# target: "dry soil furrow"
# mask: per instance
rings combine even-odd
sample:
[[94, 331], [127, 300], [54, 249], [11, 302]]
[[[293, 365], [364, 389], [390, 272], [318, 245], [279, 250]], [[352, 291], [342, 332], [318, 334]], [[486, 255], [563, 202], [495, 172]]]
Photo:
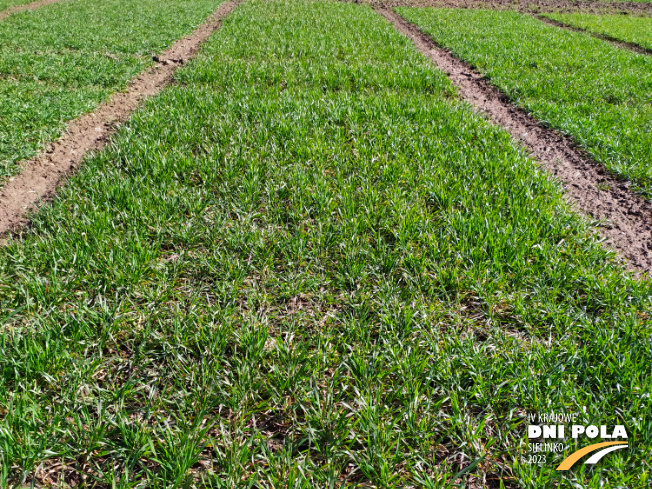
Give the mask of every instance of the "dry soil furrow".
[[35, 10], [43, 6], [59, 2], [64, 0], [39, 0], [34, 2], [26, 4], [13, 6], [6, 9], [0, 12], [0, 21], [18, 12], [29, 10]]
[[142, 102], [146, 98], [157, 94], [172, 81], [175, 70], [196, 53], [201, 45], [221, 24], [222, 19], [232, 12], [241, 0], [223, 2], [214, 13], [196, 30], [188, 37], [180, 40], [155, 59], [157, 64], [133, 80], [125, 92], [116, 93], [106, 102], [100, 105], [94, 112], [81, 116], [70, 123], [64, 136], [52, 145], [47, 151], [27, 161], [24, 165], [25, 169], [0, 189], [0, 235], [27, 223], [26, 213], [41, 201], [46, 201], [52, 198], [57, 187], [70, 172], [74, 171], [88, 151], [100, 149], [115, 131], [119, 123], [126, 121], [129, 116]]
[[578, 32], [590, 35], [595, 38], [612, 43], [613, 44], [624, 49], [628, 49], [641, 54], [652, 54], [652, 50], [643, 47], [637, 44], [624, 41], [618, 39], [604, 34], [590, 32], [584, 29], [575, 27], [537, 14], [537, 18], [545, 23], [574, 32]]
[[489, 116], [493, 121], [502, 126], [517, 140], [521, 142], [542, 167], [562, 181], [567, 195], [572, 205], [583, 213], [606, 222], [600, 229], [608, 244], [626, 258], [631, 268], [640, 271], [652, 271], [652, 205], [629, 191], [629, 183], [614, 178], [602, 166], [595, 162], [569, 138], [544, 126], [523, 111], [514, 107], [504, 94], [489, 84], [483, 76], [445, 50], [440, 48], [425, 34], [390, 9], [376, 8], [377, 12], [384, 16], [402, 33], [413, 40], [419, 50], [427, 56], [449, 76], [463, 98]]
[[611, 2], [590, 0], [465, 0], [343, 0], [368, 4], [377, 8], [388, 8], [404, 6], [411, 7], [465, 8], [480, 8], [502, 10], [514, 10], [525, 13], [561, 12], [565, 13], [580, 12], [600, 14], [630, 14], [642, 16], [652, 16], [652, 3], [615, 1]]

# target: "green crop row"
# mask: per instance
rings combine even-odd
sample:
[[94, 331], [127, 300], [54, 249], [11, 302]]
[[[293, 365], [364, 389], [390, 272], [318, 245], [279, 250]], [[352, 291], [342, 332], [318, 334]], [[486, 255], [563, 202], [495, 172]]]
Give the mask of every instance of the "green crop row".
[[16, 14], [0, 22], [0, 181], [16, 172], [20, 161], [33, 155], [45, 142], [53, 140], [60, 134], [65, 122], [93, 109], [113, 92], [126, 86], [128, 80], [152, 63], [152, 55], [161, 51], [175, 40], [189, 33], [219, 5], [219, 0], [174, 0], [163, 2], [152, 0], [69, 0], [30, 11]]
[[433, 9], [402, 9], [397, 10], [409, 20], [417, 24], [437, 42], [477, 68], [518, 105], [525, 108], [538, 119], [574, 138], [611, 171], [633, 181], [649, 195], [652, 190], [652, 57], [625, 50], [584, 33], [571, 32], [542, 22], [528, 15], [504, 11]]
[[[589, 226], [566, 208], [559, 188], [516, 148], [510, 137], [460, 102], [448, 80], [371, 8], [347, 3], [292, 1], [247, 1], [228, 18], [194, 61], [178, 73], [178, 81], [131, 118], [109, 148], [87, 160], [54, 201], [32, 216], [32, 227], [0, 249], [0, 481], [21, 483], [66, 466], [110, 487], [210, 487], [448, 487], [456, 478], [532, 488], [551, 487], [565, 479], [591, 487], [643, 487], [649, 483], [643, 462], [652, 446], [651, 400], [650, 282], [634, 280], [591, 235]], [[581, 466], [569, 475], [553, 471], [560, 455], [543, 467], [525, 464], [525, 412], [577, 412], [596, 424], [626, 423], [632, 448], [612, 454], [597, 470]]]
[[639, 17], [619, 15], [600, 15], [581, 13], [563, 14], [555, 13], [545, 14], [546, 18], [547, 17], [565, 24], [619, 40], [639, 45], [645, 49], [652, 50], [652, 18], [646, 17]]

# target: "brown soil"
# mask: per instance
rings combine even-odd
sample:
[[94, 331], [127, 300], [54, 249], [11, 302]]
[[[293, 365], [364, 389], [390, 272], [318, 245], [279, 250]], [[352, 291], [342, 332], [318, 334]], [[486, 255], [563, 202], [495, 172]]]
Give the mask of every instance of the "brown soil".
[[43, 6], [59, 2], [64, 0], [39, 0], [34, 2], [22, 5], [19, 5], [8, 8], [0, 12], [0, 21], [18, 12], [29, 10], [35, 10]]
[[551, 25], [575, 32], [579, 32], [587, 34], [601, 40], [607, 41], [621, 48], [631, 50], [640, 54], [652, 54], [652, 50], [643, 47], [637, 44], [623, 41], [607, 35], [590, 32], [584, 29], [578, 28], [540, 15], [536, 17], [542, 21]]
[[102, 104], [92, 113], [84, 115], [70, 123], [66, 134], [45, 152], [26, 162], [24, 171], [10, 180], [4, 187], [0, 188], [0, 235], [27, 223], [26, 214], [39, 202], [51, 200], [57, 188], [69, 174], [75, 170], [87, 152], [99, 149], [105, 145], [110, 135], [114, 133], [120, 123], [126, 121], [132, 111], [138, 107], [144, 99], [157, 94], [172, 81], [175, 70], [197, 52], [200, 46], [221, 24], [221, 20], [234, 10], [241, 0], [223, 2], [214, 13], [190, 36], [178, 41], [161, 55], [154, 58], [157, 64], [133, 80], [125, 92], [116, 93], [106, 102]]
[[388, 8], [404, 6], [413, 7], [467, 8], [481, 8], [499, 10], [514, 10], [526, 13], [567, 12], [581, 12], [601, 14], [630, 14], [644, 16], [652, 16], [652, 3], [609, 1], [573, 0], [344, 0], [372, 5], [376, 8]]
[[402, 33], [413, 40], [419, 50], [432, 60], [441, 70], [447, 73], [462, 97], [508, 131], [516, 140], [520, 141], [542, 167], [561, 181], [571, 205], [583, 213], [606, 222], [599, 230], [609, 245], [621, 253], [627, 260], [631, 269], [652, 272], [652, 205], [632, 193], [627, 182], [614, 178], [599, 164], [595, 162], [570, 139], [551, 129], [547, 128], [523, 111], [512, 106], [505, 95], [492, 86], [477, 72], [445, 50], [437, 47], [433, 41], [416, 27], [399, 16], [390, 9], [376, 8], [378, 12], [391, 22]]

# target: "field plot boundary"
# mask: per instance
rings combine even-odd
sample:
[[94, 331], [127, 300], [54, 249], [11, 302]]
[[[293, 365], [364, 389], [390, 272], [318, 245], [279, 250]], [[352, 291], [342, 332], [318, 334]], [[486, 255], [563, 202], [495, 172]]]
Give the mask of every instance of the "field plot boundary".
[[16, 13], [29, 10], [35, 10], [43, 6], [44, 6], [60, 2], [65, 0], [38, 0], [33, 2], [25, 4], [13, 6], [1, 11], [0, 12], [0, 21], [3, 20]]
[[574, 32], [586, 34], [598, 39], [611, 43], [621, 48], [630, 50], [640, 54], [645, 54], [652, 55], [652, 50], [635, 43], [621, 40], [612, 36], [591, 31], [577, 27], [546, 17], [543, 15], [534, 15], [537, 19], [547, 24], [551, 25]]
[[607, 243], [623, 255], [632, 269], [643, 271], [652, 271], [652, 205], [629, 191], [630, 184], [613, 176], [601, 165], [595, 162], [570, 138], [543, 125], [524, 111], [513, 106], [506, 95], [493, 86], [478, 72], [446, 50], [438, 46], [431, 38], [391, 9], [378, 7], [374, 9], [415, 43], [416, 47], [438, 67], [446, 73], [457, 88], [462, 98], [486, 114], [495, 122], [504, 128], [523, 145], [543, 168], [563, 182], [566, 194], [573, 207], [594, 218], [606, 221], [600, 230]]
[[85, 114], [69, 123], [64, 136], [50, 145], [46, 152], [37, 155], [23, 163], [25, 167], [21, 173], [10, 179], [0, 190], [0, 236], [28, 223], [26, 215], [39, 202], [51, 200], [54, 196], [57, 187], [62, 183], [66, 176], [75, 170], [88, 152], [99, 149], [106, 144], [121, 122], [126, 121], [132, 112], [139, 107], [145, 98], [156, 95], [171, 82], [176, 69], [197, 53], [200, 47], [221, 24], [222, 20], [233, 11], [242, 0], [224, 1], [192, 34], [176, 42], [167, 50], [155, 58], [156, 65], [133, 79], [126, 91], [113, 94], [110, 99], [99, 106], [93, 112]]
[[343, 0], [350, 2], [366, 4], [376, 8], [412, 7], [417, 8], [427, 7], [446, 8], [477, 9], [509, 10], [532, 14], [549, 13], [575, 13], [612, 14], [632, 14], [642, 16], [652, 16], [652, 3], [642, 2], [600, 1], [580, 0], [576, 1], [570, 0], [438, 0]]

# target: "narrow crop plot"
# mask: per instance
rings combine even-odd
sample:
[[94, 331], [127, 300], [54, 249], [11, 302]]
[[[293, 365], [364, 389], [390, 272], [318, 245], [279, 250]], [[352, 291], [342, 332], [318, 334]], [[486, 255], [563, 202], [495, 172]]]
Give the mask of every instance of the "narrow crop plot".
[[35, 0], [0, 0], [0, 12], [6, 9], [14, 6], [27, 4], [30, 3]]
[[572, 136], [611, 171], [633, 181], [649, 195], [652, 190], [652, 57], [625, 50], [586, 34], [573, 32], [546, 24], [530, 16], [504, 11], [433, 9], [400, 9], [398, 13], [418, 25], [438, 43], [447, 48], [488, 76], [493, 84], [503, 91], [517, 104], [525, 108], [537, 118]]
[[585, 222], [567, 210], [558, 187], [515, 147], [509, 137], [458, 100], [449, 82], [403, 37], [369, 7], [354, 4], [294, 1], [245, 1], [224, 23], [193, 62], [178, 72], [177, 83], [146, 104], [119, 132], [111, 147], [89, 159], [52, 204], [33, 216], [32, 227], [0, 249], [0, 448], [4, 464], [0, 483], [45, 483], [82, 476], [110, 487], [198, 487], [446, 487], [461, 475], [470, 488], [483, 478], [502, 487], [550, 487], [570, 476], [520, 462], [526, 413], [592, 407], [591, 420], [596, 424], [618, 406], [634, 444], [605, 461], [606, 477], [581, 467], [574, 473], [590, 481], [600, 477], [612, 487], [640, 480], [652, 443], [650, 411], [651, 283], [633, 279], [593, 238]]
[[645, 49], [652, 50], [652, 18], [648, 17], [639, 17], [619, 15], [600, 15], [581, 13], [562, 14], [558, 13], [545, 14], [546, 17], [571, 26], [583, 29], [589, 32], [603, 35], [618, 40], [639, 45]]
[[18, 162], [31, 156], [47, 141], [53, 140], [60, 132], [64, 122], [92, 109], [112, 92], [125, 86], [128, 80], [152, 63], [152, 55], [161, 51], [179, 37], [189, 33], [219, 5], [220, 0], [174, 0], [161, 3], [154, 0], [133, 1], [125, 0], [69, 0], [32, 11], [16, 14], [0, 22], [0, 181], [16, 172]]

